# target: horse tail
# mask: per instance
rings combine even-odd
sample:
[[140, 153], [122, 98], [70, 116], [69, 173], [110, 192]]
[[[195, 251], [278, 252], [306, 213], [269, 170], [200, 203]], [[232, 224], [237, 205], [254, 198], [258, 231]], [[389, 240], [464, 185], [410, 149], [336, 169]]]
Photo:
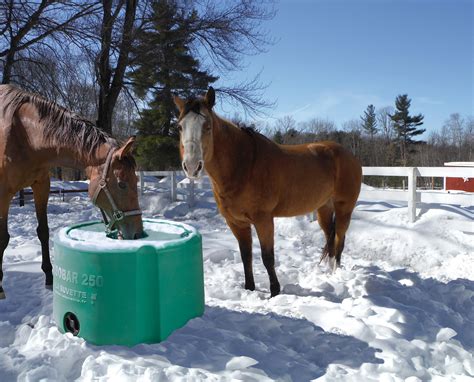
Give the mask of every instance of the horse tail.
[[335, 213], [333, 212], [329, 231], [329, 235], [326, 244], [322, 250], [322, 254], [320, 259], [320, 263], [329, 257], [330, 258], [335, 256], [334, 245], [335, 241], [336, 227], [336, 222]]

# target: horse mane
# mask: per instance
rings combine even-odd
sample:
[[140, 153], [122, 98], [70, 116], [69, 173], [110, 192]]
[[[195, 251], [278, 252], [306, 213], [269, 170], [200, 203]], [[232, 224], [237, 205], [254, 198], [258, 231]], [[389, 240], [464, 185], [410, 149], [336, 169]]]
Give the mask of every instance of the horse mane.
[[242, 123], [237, 123], [229, 121], [227, 121], [227, 122], [236, 127], [247, 134], [253, 138], [255, 138], [259, 137], [272, 142], [269, 138], [260, 132], [253, 126], [248, 126]]
[[10, 85], [4, 87], [0, 87], [0, 96], [3, 102], [3, 115], [10, 113], [12, 116], [23, 104], [28, 103], [34, 105], [40, 117], [40, 122], [44, 123], [44, 136], [45, 142], [53, 145], [70, 147], [76, 150], [79, 148], [84, 150], [86, 154], [90, 159], [94, 152], [102, 143], [107, 143], [114, 147], [118, 147], [118, 142], [108, 134], [98, 128], [94, 123], [63, 107], [52, 101], [47, 100], [40, 95], [27, 92]]

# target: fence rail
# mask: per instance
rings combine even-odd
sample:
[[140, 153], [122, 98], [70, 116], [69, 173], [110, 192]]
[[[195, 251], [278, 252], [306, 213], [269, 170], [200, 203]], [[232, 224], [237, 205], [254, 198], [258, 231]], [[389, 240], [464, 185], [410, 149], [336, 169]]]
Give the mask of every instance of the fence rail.
[[[474, 178], [474, 167], [363, 167], [363, 176], [404, 177], [408, 179], [408, 190], [380, 189], [376, 188], [372, 189], [368, 188], [364, 188], [361, 192], [359, 199], [364, 200], [404, 201], [408, 202], [408, 208], [409, 218], [411, 222], [415, 221], [417, 203], [440, 203], [467, 206], [474, 206], [474, 193], [466, 192], [451, 192], [444, 190], [425, 190], [417, 189], [417, 177], [438, 177], [446, 179], [446, 177]], [[139, 184], [140, 194], [144, 193], [146, 182], [146, 177], [165, 177], [169, 178], [170, 186], [170, 195], [171, 201], [178, 201], [178, 188], [185, 189], [185, 199], [192, 207], [195, 203], [196, 199], [196, 188], [200, 188], [193, 180], [185, 179], [178, 181], [178, 177], [185, 177], [184, 171], [138, 171], [137, 175], [139, 179]], [[86, 192], [88, 190], [52, 190], [51, 193], [65, 194], [70, 193]], [[24, 202], [24, 195], [32, 192], [25, 191], [22, 196], [19, 197], [20, 203]]]
[[190, 206], [194, 206], [196, 201], [195, 190], [195, 184], [194, 180], [190, 179], [185, 179], [179, 182], [178, 181], [178, 176], [186, 177], [184, 171], [138, 171], [137, 175], [139, 179], [139, 189], [141, 194], [144, 194], [146, 180], [145, 179], [146, 177], [153, 176], [165, 177], [169, 178], [170, 184], [170, 198], [172, 202], [179, 200], [178, 199], [178, 187], [186, 189], [186, 200]]
[[[366, 189], [362, 190], [359, 199], [383, 200], [408, 201], [408, 210], [410, 222], [414, 222], [416, 218], [416, 207], [418, 202], [427, 203], [441, 203], [468, 206], [474, 205], [474, 193], [464, 192], [450, 192], [445, 190], [439, 191], [417, 189], [416, 183], [417, 177], [438, 177], [446, 179], [446, 177], [474, 178], [474, 168], [470, 167], [363, 167], [363, 176], [387, 176], [408, 177], [408, 190], [372, 189]], [[444, 180], [444, 186], [447, 181]]]
[[[425, 190], [417, 189], [417, 177], [437, 177], [444, 178], [449, 177], [474, 178], [474, 168], [466, 167], [363, 167], [363, 176], [389, 176], [406, 177], [408, 180], [408, 186], [407, 190], [382, 189], [362, 189], [359, 199], [366, 200], [379, 200], [404, 201], [408, 203], [408, 212], [410, 221], [414, 222], [416, 218], [416, 211], [417, 203], [440, 203], [467, 206], [474, 206], [474, 193], [462, 192], [451, 192], [444, 190]], [[141, 190], [143, 191], [144, 183], [143, 179], [147, 176], [166, 176], [171, 178], [171, 200], [177, 201], [176, 191], [178, 184], [177, 180], [177, 175], [184, 175], [183, 171], [153, 171], [151, 172], [139, 172]], [[195, 188], [194, 181], [190, 180], [188, 188], [188, 202], [194, 205], [195, 197], [194, 192]]]
[[[53, 190], [50, 190], [49, 194], [58, 194], [60, 198], [64, 201], [65, 200], [64, 198], [65, 194], [86, 193], [88, 192], [88, 189], [57, 189]], [[14, 200], [18, 199], [19, 206], [22, 207], [24, 206], [26, 200], [25, 196], [32, 196], [34, 195], [32, 190], [27, 190], [23, 189], [18, 192], [18, 196]]]

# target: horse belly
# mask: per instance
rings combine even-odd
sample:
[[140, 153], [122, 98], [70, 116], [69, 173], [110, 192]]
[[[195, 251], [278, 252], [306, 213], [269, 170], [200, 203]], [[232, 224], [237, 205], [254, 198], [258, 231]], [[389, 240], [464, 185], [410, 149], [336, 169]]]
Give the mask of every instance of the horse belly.
[[288, 187], [280, 195], [280, 199], [278, 204], [274, 210], [274, 216], [279, 217], [288, 217], [306, 214], [311, 212], [323, 206], [333, 196], [334, 190], [333, 182], [328, 182], [318, 185], [316, 181], [308, 182], [309, 181], [288, 183]]

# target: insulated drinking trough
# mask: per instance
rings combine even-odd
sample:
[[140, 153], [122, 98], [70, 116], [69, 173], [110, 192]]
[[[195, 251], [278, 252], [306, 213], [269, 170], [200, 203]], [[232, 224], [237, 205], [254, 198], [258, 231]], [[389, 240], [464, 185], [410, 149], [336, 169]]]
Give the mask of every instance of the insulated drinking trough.
[[53, 311], [56, 323], [63, 332], [70, 332], [98, 345], [113, 344], [132, 346], [143, 342], [150, 343], [162, 341], [174, 330], [184, 325], [189, 319], [202, 315], [204, 311], [204, 290], [201, 235], [189, 225], [164, 220], [144, 219], [144, 229], [148, 236], [138, 240], [116, 240], [105, 237], [103, 222], [93, 222], [80, 224], [60, 230], [54, 240], [54, 294]]

